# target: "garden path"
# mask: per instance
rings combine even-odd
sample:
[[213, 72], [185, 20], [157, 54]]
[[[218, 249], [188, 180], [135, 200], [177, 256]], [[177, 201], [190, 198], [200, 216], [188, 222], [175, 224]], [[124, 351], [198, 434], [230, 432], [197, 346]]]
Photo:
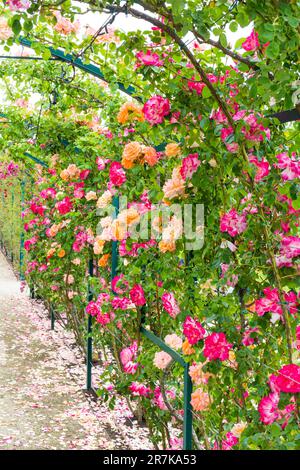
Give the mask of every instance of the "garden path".
[[[69, 334], [57, 325], [55, 331], [50, 331], [50, 323], [41, 304], [28, 298], [28, 294], [20, 292], [20, 285], [3, 255], [0, 252], [0, 449], [129, 449], [131, 440], [135, 439], [133, 433], [137, 436], [135, 426], [126, 426], [116, 412], [110, 411], [104, 403], [94, 402], [81, 390], [85, 379], [85, 368], [83, 359]], [[135, 448], [141, 448], [142, 442], [134, 442]]]

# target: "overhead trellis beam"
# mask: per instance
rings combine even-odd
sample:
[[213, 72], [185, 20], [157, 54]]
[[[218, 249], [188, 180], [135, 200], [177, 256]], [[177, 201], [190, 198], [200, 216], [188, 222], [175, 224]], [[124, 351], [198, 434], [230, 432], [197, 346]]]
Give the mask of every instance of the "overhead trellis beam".
[[52, 57], [48, 59], [44, 59], [43, 57], [27, 56], [16, 56], [0, 55], [0, 59], [4, 59], [19, 60], [59, 60], [58, 58]]
[[29, 158], [35, 162], [35, 163], [39, 164], [44, 167], [47, 168], [48, 168], [48, 165], [43, 161], [27, 152], [24, 152], [24, 156], [28, 157]]
[[[48, 47], [52, 57], [66, 63], [78, 68], [108, 83], [110, 83], [105, 77], [100, 68], [94, 65], [90, 64], [84, 64], [80, 58], [74, 58], [72, 54], [67, 54], [63, 51], [59, 49], [55, 49], [51, 47]], [[117, 81], [118, 88], [123, 92], [133, 97], [138, 100], [141, 100], [138, 95], [134, 87], [130, 85], [131, 86], [126, 87], [123, 83]], [[19, 40], [20, 44], [26, 47], [32, 48], [34, 43], [26, 38], [21, 37]]]

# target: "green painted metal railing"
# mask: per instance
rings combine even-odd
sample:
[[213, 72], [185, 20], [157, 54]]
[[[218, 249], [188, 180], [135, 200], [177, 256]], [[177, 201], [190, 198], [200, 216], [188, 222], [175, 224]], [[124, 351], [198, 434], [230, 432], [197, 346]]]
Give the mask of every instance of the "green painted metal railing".
[[[80, 69], [87, 73], [96, 77], [104, 81], [108, 82], [100, 68], [92, 64], [84, 64], [81, 59], [75, 57], [71, 54], [67, 54], [63, 51], [59, 49], [55, 49], [51, 47], [47, 47], [47, 48], [51, 54], [51, 56]], [[135, 99], [140, 99], [134, 87], [130, 85], [131, 86], [126, 87], [122, 82], [116, 82], [120, 90], [129, 95], [135, 97]], [[31, 48], [34, 44], [34, 42], [26, 38], [21, 37], [19, 40], [20, 44], [26, 47], [30, 47]]]

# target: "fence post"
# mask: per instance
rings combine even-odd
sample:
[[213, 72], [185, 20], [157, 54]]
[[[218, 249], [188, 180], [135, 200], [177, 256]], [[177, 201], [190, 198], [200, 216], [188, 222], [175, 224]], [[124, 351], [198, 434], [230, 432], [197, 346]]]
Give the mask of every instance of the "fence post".
[[55, 328], [55, 314], [54, 309], [52, 303], [50, 305], [50, 310], [51, 326], [51, 330], [54, 330]]
[[15, 199], [14, 188], [12, 189], [11, 200], [11, 211], [10, 215], [11, 219], [11, 226], [10, 241], [10, 245], [11, 251], [10, 255], [12, 265], [14, 261], [14, 257], [13, 248], [14, 248], [13, 243], [14, 224], [13, 222], [14, 222], [13, 216], [14, 216], [13, 212], [14, 204]]
[[[24, 234], [23, 219], [22, 221], [22, 225], [20, 239], [20, 257], [19, 268], [20, 280], [23, 281], [24, 279], [23, 269], [24, 255]], [[23, 179], [21, 183], [21, 213], [23, 212], [23, 208], [25, 193], [25, 180]]]
[[[118, 241], [112, 241], [112, 251], [111, 272], [111, 281], [117, 275], [118, 257]], [[113, 218], [117, 218], [119, 211], [119, 196], [114, 196], [113, 199], [112, 203], [114, 208]]]
[[189, 374], [189, 365], [187, 362], [184, 368], [184, 415], [183, 438], [183, 450], [192, 450], [192, 408], [191, 404], [192, 384], [191, 378]]
[[[87, 323], [87, 357], [86, 361], [87, 367], [87, 372], [86, 389], [91, 391], [92, 387], [92, 355], [93, 351], [92, 334], [92, 319], [91, 315], [88, 315]], [[88, 268], [89, 276], [93, 278], [94, 270], [93, 263], [93, 259], [92, 256], [89, 260], [88, 264]], [[88, 287], [88, 302], [92, 301], [93, 297], [93, 294], [90, 286], [90, 282], [89, 280]]]

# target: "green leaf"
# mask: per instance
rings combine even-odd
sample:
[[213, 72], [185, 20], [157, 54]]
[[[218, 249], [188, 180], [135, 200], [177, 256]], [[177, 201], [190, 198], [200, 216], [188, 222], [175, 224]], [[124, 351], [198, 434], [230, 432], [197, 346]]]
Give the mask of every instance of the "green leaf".
[[207, 87], [203, 88], [202, 95], [203, 98], [207, 98], [211, 96], [211, 93], [208, 87], [206, 86]]
[[18, 18], [13, 18], [12, 23], [12, 29], [15, 35], [17, 36], [21, 32], [22, 28], [21, 24]]
[[224, 33], [220, 35], [219, 40], [221, 44], [223, 47], [227, 47], [227, 38], [225, 34]]
[[273, 41], [266, 49], [266, 56], [271, 59], [273, 59], [277, 58], [280, 52], [280, 48], [278, 43], [274, 42]]
[[51, 53], [49, 49], [45, 49], [47, 50], [43, 51], [42, 56], [44, 60], [49, 60], [51, 56]]
[[249, 18], [244, 11], [242, 11], [238, 13], [236, 17], [236, 20], [241, 27], [246, 27], [249, 23], [250, 22]]
[[238, 30], [238, 23], [236, 21], [232, 21], [229, 26], [230, 31], [235, 32]]

